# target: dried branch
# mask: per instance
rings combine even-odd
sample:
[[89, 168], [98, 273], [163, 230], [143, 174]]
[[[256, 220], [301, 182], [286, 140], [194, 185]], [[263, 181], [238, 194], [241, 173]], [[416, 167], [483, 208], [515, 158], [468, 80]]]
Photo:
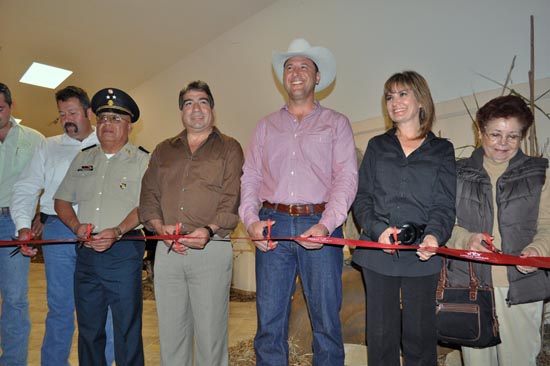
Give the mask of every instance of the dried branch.
[[[528, 73], [529, 81], [529, 102], [530, 108], [534, 116], [535, 113], [535, 99], [534, 95], [535, 79], [534, 75], [535, 73], [535, 61], [534, 38], [534, 18], [532, 14], [530, 17], [530, 69]], [[528, 135], [529, 143], [529, 155], [534, 156], [539, 156], [539, 147], [538, 143], [536, 127], [536, 123], [533, 123], [529, 129], [529, 137]]]
[[504, 84], [500, 95], [503, 96], [507, 87], [510, 82], [511, 78], [511, 75], [515, 65], [516, 55], [514, 55], [512, 62], [510, 67]]

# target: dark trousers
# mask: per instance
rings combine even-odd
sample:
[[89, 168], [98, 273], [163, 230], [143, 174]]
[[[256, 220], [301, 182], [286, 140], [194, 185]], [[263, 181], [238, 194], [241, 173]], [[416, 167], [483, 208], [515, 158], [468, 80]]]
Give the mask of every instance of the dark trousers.
[[143, 346], [141, 333], [142, 325], [142, 285], [141, 280], [142, 262], [145, 244], [141, 241], [121, 241], [115, 243], [110, 249], [102, 253], [84, 247], [77, 249], [77, 257], [74, 286], [75, 290], [75, 302], [79, 334], [78, 339], [79, 366], [94, 366], [106, 364], [104, 352], [106, 340], [105, 325], [109, 305], [112, 312], [115, 350], [115, 359], [117, 366], [144, 366]]
[[367, 300], [367, 330], [368, 364], [379, 366], [400, 366], [400, 346], [402, 347], [404, 366], [437, 366], [437, 340], [435, 322], [435, 295], [439, 274], [419, 277], [398, 277], [386, 276], [370, 270], [363, 268], [363, 276], [366, 284]]

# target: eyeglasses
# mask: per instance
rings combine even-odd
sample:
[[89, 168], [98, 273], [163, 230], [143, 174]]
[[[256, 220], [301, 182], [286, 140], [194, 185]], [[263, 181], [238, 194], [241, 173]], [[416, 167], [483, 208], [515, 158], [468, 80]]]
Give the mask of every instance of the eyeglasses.
[[484, 131], [484, 133], [491, 142], [500, 142], [504, 138], [506, 143], [510, 144], [514, 144], [519, 142], [521, 140], [522, 136], [518, 134], [503, 135], [503, 134], [495, 132], [488, 132]]
[[107, 115], [109, 114], [102, 114], [96, 117], [98, 118], [96, 119], [98, 124], [104, 124], [106, 123], [117, 124], [117, 125], [123, 122], [123, 121], [130, 122], [130, 121], [124, 118], [117, 114]]

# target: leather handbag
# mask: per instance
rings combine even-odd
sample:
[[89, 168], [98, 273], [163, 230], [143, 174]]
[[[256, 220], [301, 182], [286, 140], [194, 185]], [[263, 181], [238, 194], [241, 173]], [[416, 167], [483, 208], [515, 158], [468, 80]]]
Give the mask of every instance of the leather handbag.
[[450, 345], [482, 348], [496, 345], [500, 343], [499, 328], [495, 307], [494, 290], [492, 286], [481, 286], [473, 270], [473, 265], [469, 261], [469, 272], [470, 282], [468, 287], [450, 287], [447, 275], [447, 262], [444, 257], [436, 294], [436, 322], [438, 341], [444, 345]]

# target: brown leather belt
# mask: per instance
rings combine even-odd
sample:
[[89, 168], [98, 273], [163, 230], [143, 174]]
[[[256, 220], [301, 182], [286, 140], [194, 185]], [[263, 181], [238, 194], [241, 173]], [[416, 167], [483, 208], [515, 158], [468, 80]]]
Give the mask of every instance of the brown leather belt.
[[302, 216], [322, 213], [325, 209], [325, 203], [317, 204], [293, 204], [289, 205], [277, 203], [275, 204], [267, 201], [263, 201], [263, 207], [264, 207], [288, 214], [292, 216]]
[[0, 214], [3, 215], [9, 215], [10, 213], [9, 207], [1, 207], [0, 210]]

